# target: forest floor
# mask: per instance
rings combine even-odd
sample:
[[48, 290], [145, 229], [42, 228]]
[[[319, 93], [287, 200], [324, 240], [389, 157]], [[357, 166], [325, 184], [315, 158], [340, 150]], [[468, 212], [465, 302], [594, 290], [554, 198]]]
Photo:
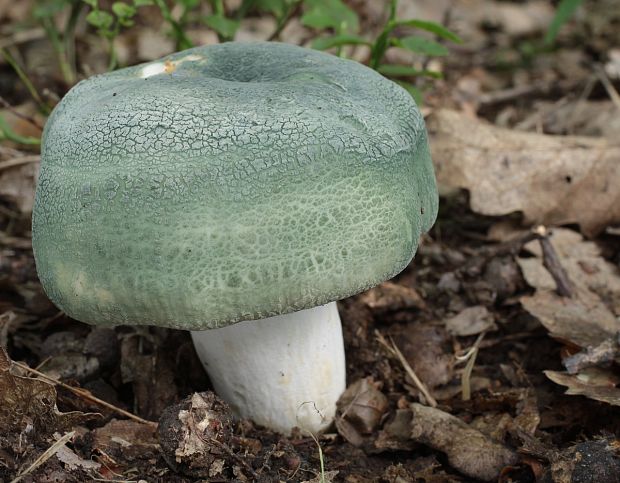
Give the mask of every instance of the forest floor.
[[[38, 149], [6, 141], [0, 144], [0, 349], [0, 481], [46, 482], [121, 481], [211, 481], [408, 482], [489, 481], [620, 482], [620, 236], [620, 6], [616, 0], [591, 0], [561, 31], [554, 48], [540, 48], [555, 8], [549, 1], [439, 0], [401, 3], [401, 15], [443, 22], [465, 40], [446, 56], [427, 60], [422, 67], [443, 72], [443, 79], [422, 81], [425, 114], [442, 197], [439, 217], [410, 266], [393, 280], [339, 303], [345, 337], [348, 388], [340, 403], [336, 425], [316, 440], [301, 431], [288, 439], [243, 421], [235, 422], [227, 439], [216, 444], [202, 439], [203, 453], [164, 458], [156, 424], [172, 424], [182, 409], [198, 417], [210, 386], [187, 332], [153, 328], [97, 329], [68, 318], [49, 302], [38, 281], [30, 242], [30, 215], [38, 162]], [[45, 38], [35, 31], [21, 37], [14, 26], [27, 21], [29, 2], [0, 2], [0, 42], [21, 60], [39, 92], [50, 100], [66, 93]], [[13, 69], [0, 61], [0, 93], [5, 105], [0, 111], [19, 135], [39, 137], [43, 118]], [[121, 62], [127, 65], [168, 54], [173, 47], [160, 29], [142, 18], [133, 30], [117, 38]], [[103, 51], [94, 34], [79, 33], [83, 72], [104, 71]], [[364, 31], [373, 31], [383, 10], [382, 2], [347, 1], [358, 13]], [[238, 35], [243, 38], [266, 38], [273, 25], [260, 18], [248, 18]], [[297, 43], [309, 34], [295, 21], [282, 32], [282, 40]], [[389, 61], [406, 64], [417, 60], [395, 51]], [[214, 36], [195, 31], [196, 43], [212, 41]], [[319, 447], [326, 467], [321, 475]]]

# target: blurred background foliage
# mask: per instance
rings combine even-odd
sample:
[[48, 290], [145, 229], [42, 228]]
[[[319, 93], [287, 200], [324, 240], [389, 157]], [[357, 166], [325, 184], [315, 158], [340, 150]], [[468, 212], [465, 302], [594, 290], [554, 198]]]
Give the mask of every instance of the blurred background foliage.
[[[378, 16], [373, 29], [362, 32], [358, 3], [354, 0], [134, 0], [23, 0], [30, 5], [29, 13], [11, 26], [13, 38], [31, 35], [41, 29], [51, 51], [44, 62], [55, 62], [53, 85], [39, 86], [21, 51], [10, 41], [0, 41], [0, 53], [19, 78], [23, 88], [36, 104], [40, 114], [46, 116], [66, 90], [82, 78], [206, 43], [256, 39], [291, 42], [351, 58], [366, 64], [406, 88], [418, 102], [422, 101], [424, 90], [443, 75], [431, 59], [449, 55], [452, 47], [462, 44], [461, 37], [447, 27], [450, 12], [440, 21], [399, 16], [398, 0], [368, 1], [363, 8], [372, 10]], [[521, 47], [525, 59], [552, 48], [559, 31], [574, 13], [582, 0], [562, 0], [545, 36], [538, 41], [524, 43]], [[18, 135], [4, 119], [0, 117], [0, 137], [22, 145], [38, 144], [39, 137]], [[399, 61], [403, 56], [397, 53], [388, 59], [388, 51], [402, 51], [409, 54], [406, 62]], [[138, 44], [139, 55], [131, 55], [130, 38]], [[242, 29], [242, 24], [252, 21], [256, 32]], [[163, 34], [157, 37], [152, 34], [154, 29]]]

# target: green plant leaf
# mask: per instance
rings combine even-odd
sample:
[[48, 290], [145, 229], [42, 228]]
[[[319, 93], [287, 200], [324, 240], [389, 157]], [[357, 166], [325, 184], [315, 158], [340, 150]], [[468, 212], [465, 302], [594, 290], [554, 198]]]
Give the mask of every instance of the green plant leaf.
[[84, 3], [90, 6], [94, 9], [96, 9], [98, 5], [98, 0], [82, 0]]
[[547, 45], [553, 45], [562, 26], [568, 22], [576, 10], [583, 2], [583, 0], [561, 0], [556, 10], [556, 12], [545, 36], [544, 43]]
[[437, 23], [433, 22], [414, 19], [404, 20], [395, 22], [395, 26], [407, 26], [430, 32], [446, 40], [459, 44], [463, 42], [461, 38], [457, 35], [445, 27]]
[[254, 3], [254, 7], [258, 9], [259, 11], [268, 12], [272, 14], [277, 18], [283, 17], [287, 11], [289, 6], [287, 0], [256, 0]]
[[114, 21], [114, 17], [109, 13], [104, 11], [96, 10], [90, 12], [86, 17], [86, 21], [90, 24], [97, 28], [102, 30], [106, 30], [110, 28]]
[[394, 64], [382, 64], [376, 70], [380, 73], [389, 77], [412, 77], [416, 76], [429, 77], [439, 79], [443, 77], [441, 72], [426, 70], [420, 70], [410, 66]]
[[203, 18], [205, 24], [212, 29], [217, 33], [222, 36], [226, 38], [232, 39], [240, 25], [239, 21], [228, 18], [221, 15], [210, 15]]
[[371, 43], [365, 39], [361, 37], [355, 35], [347, 34], [342, 34], [329, 37], [323, 37], [314, 39], [311, 44], [312, 48], [319, 50], [324, 50], [335, 47], [339, 47], [345, 45], [371, 45]]
[[320, 30], [330, 28], [339, 33], [350, 32], [357, 32], [359, 28], [359, 20], [357, 14], [340, 0], [305, 0], [304, 5], [308, 8], [301, 18], [302, 24], [308, 27]]
[[448, 49], [442, 45], [432, 40], [416, 36], [410, 36], [392, 40], [393, 45], [406, 49], [415, 53], [431, 56], [444, 56], [449, 53]]
[[37, 19], [49, 18], [62, 11], [66, 9], [70, 4], [69, 0], [50, 0], [45, 2], [40, 2], [33, 8], [32, 13], [33, 17]]
[[177, 0], [176, 3], [181, 4], [186, 10], [195, 8], [200, 4], [200, 0]]
[[140, 8], [138, 7], [150, 6], [154, 5], [154, 4], [153, 0], [133, 0], [133, 4], [134, 6]]
[[111, 8], [114, 14], [120, 19], [128, 19], [133, 17], [137, 12], [136, 7], [127, 4], [123, 2], [114, 2]]

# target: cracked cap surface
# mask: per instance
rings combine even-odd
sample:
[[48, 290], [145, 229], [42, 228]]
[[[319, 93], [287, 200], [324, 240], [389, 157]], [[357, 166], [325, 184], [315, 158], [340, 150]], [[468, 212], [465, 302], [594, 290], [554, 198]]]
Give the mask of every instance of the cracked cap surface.
[[55, 109], [44, 131], [41, 168], [33, 216], [33, 247], [40, 279], [51, 300], [69, 315], [84, 322], [96, 324], [148, 324], [196, 330], [213, 328], [312, 307], [355, 294], [394, 276], [407, 265], [415, 253], [420, 235], [431, 227], [437, 214], [438, 198], [423, 119], [407, 91], [363, 65], [320, 52], [285, 44], [232, 42], [186, 50], [157, 61], [90, 78], [75, 86]]

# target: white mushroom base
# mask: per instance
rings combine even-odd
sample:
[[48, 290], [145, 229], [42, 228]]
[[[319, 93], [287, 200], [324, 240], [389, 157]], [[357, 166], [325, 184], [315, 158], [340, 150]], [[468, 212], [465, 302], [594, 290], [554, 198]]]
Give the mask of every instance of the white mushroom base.
[[191, 332], [197, 353], [207, 370], [216, 392], [227, 402], [238, 416], [251, 419], [256, 423], [288, 435], [295, 425], [314, 434], [329, 426], [335, 415], [337, 400], [345, 389], [345, 358], [341, 325], [336, 302], [289, 314], [258, 320], [241, 322], [224, 328]]

